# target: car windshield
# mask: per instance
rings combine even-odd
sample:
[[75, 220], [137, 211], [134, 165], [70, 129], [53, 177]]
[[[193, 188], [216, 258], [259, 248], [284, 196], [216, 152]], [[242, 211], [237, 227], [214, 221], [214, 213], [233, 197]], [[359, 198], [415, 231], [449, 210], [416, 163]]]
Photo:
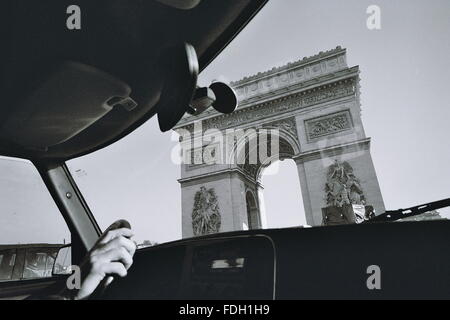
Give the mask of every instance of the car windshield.
[[[290, 1], [270, 1], [251, 22], [200, 75], [199, 84], [205, 88], [218, 81], [228, 83], [236, 92], [240, 105], [234, 113], [223, 115], [211, 108], [197, 116], [185, 116], [173, 131], [161, 134], [155, 117], [120, 141], [94, 153], [68, 161], [68, 167], [102, 229], [117, 219], [127, 219], [135, 230], [137, 242], [143, 246], [207, 234], [239, 230], [309, 226], [313, 227], [363, 222], [388, 210], [410, 207], [450, 197], [450, 155], [448, 144], [450, 111], [448, 107], [450, 75], [450, 44], [448, 37], [450, 22], [443, 7], [450, 9], [448, 2], [378, 1], [382, 18], [380, 23], [369, 21], [371, 3], [364, 1]], [[429, 212], [407, 220], [448, 219], [450, 212], [448, 208]]]

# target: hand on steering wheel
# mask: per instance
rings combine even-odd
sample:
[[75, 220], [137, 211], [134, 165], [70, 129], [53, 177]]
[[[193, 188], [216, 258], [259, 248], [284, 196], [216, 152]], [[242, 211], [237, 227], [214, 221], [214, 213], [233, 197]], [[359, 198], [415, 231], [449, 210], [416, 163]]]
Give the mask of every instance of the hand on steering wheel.
[[130, 239], [134, 236], [129, 223], [125, 220], [119, 220], [114, 223], [106, 230], [86, 256], [80, 267], [82, 276], [82, 280], [81, 287], [75, 295], [74, 299], [86, 299], [95, 296], [101, 295], [106, 288], [113, 280], [115, 276], [125, 277], [133, 262], [133, 257], [136, 250], [136, 243]]

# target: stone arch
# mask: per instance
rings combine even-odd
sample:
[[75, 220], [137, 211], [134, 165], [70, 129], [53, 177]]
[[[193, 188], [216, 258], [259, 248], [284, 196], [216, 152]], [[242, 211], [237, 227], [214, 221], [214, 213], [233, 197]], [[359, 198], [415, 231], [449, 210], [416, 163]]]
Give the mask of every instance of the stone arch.
[[301, 153], [301, 147], [298, 141], [298, 137], [296, 136], [292, 133], [286, 130], [281, 127], [275, 126], [264, 126], [264, 129], [274, 129], [278, 130], [280, 139], [282, 138], [284, 140], [292, 147], [293, 154], [292, 157]]
[[300, 147], [296, 139], [293, 139], [289, 133], [282, 130], [280, 130], [279, 141], [279, 151], [278, 155], [274, 155], [270, 157], [260, 164], [257, 171], [256, 176], [257, 181], [260, 181], [263, 170], [272, 164], [276, 160], [280, 160], [282, 161], [288, 159], [294, 159], [300, 152]]
[[[220, 232], [241, 230], [247, 221], [247, 190], [250, 190], [258, 206], [262, 226], [266, 226], [263, 189], [260, 181], [263, 169], [276, 159], [293, 159], [296, 164], [307, 224], [313, 226], [322, 224], [325, 210], [330, 206], [326, 199], [327, 170], [334, 160], [347, 161], [352, 167], [361, 183], [367, 203], [378, 212], [385, 212], [382, 196], [370, 152], [370, 139], [365, 134], [362, 122], [359, 86], [359, 67], [348, 67], [346, 60], [346, 50], [340, 47], [311, 57], [243, 79], [230, 84], [238, 94], [239, 107], [232, 114], [220, 114], [211, 108], [200, 115], [184, 117], [174, 129], [187, 130], [187, 136], [193, 138], [189, 147], [195, 160], [197, 154], [201, 160], [212, 149], [211, 158], [220, 158], [219, 163], [206, 161], [183, 163], [181, 168], [182, 208], [182, 223], [183, 237], [193, 236], [192, 211], [199, 186], [215, 190], [218, 210], [221, 217]], [[277, 129], [281, 150], [274, 154], [268, 153], [266, 159], [252, 163], [247, 162], [246, 139], [258, 139], [261, 129]], [[235, 131], [253, 129], [250, 135], [228, 141], [228, 131]], [[208, 129], [214, 129], [225, 141], [216, 138]], [[243, 157], [242, 165], [235, 162], [240, 153]]]
[[[252, 150], [251, 147], [256, 148], [262, 147], [259, 139], [253, 145], [248, 142], [253, 139], [258, 139], [261, 133], [261, 128], [257, 129], [253, 128], [251, 132], [242, 139], [237, 141], [232, 152], [230, 164], [230, 168], [236, 168], [245, 174], [248, 179], [247, 186], [244, 195], [245, 214], [242, 218], [247, 221], [247, 225], [249, 229], [253, 229], [262, 228], [266, 225], [264, 204], [259, 202], [263, 200], [263, 187], [261, 183], [262, 173], [265, 168], [269, 166], [277, 160], [294, 159], [300, 152], [300, 147], [298, 141], [290, 132], [278, 127], [265, 127], [262, 129], [276, 129], [276, 131], [270, 131], [272, 135], [275, 135], [278, 142], [278, 152], [272, 153], [272, 150], [268, 150], [267, 157], [262, 161], [258, 158], [257, 163], [249, 163], [249, 154]], [[238, 159], [240, 153], [244, 153], [245, 162], [241, 164], [233, 162], [232, 159]], [[270, 138], [266, 145], [270, 148], [271, 142]]]
[[[233, 150], [230, 154], [229, 163], [230, 168], [239, 168], [256, 182], [260, 180], [261, 172], [272, 163], [277, 160], [292, 159], [300, 153], [300, 146], [297, 139], [289, 132], [278, 127], [265, 127], [260, 129], [252, 128], [252, 132], [236, 142], [234, 146]], [[278, 153], [272, 154], [271, 150], [267, 150], [268, 157], [260, 161], [259, 154], [259, 150], [256, 150], [258, 157], [256, 164], [250, 161], [250, 152], [255, 152], [255, 147], [260, 148], [262, 147], [258, 140], [255, 142], [251, 143], [250, 140], [259, 139], [261, 134], [261, 129], [265, 129], [270, 130], [270, 135], [276, 136], [276, 138], [279, 142]], [[238, 159], [243, 159], [245, 163], [240, 163], [236, 161]], [[271, 142], [269, 137], [268, 145], [270, 146]]]

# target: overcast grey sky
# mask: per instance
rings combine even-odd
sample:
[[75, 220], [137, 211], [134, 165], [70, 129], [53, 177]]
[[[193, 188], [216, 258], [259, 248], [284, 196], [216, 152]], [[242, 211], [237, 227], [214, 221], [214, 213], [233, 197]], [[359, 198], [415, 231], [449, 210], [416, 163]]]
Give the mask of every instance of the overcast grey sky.
[[[348, 66], [359, 65], [361, 70], [362, 114], [367, 136], [372, 138], [372, 155], [386, 207], [392, 210], [450, 197], [450, 153], [448, 144], [450, 112], [450, 43], [449, 39], [450, 21], [450, 0], [385, 0], [381, 1], [349, 0], [271, 0], [268, 4], [218, 58], [203, 72], [200, 83], [205, 84], [216, 78], [234, 80], [339, 46], [347, 48]], [[102, 228], [117, 218], [128, 218], [136, 231], [138, 241], [146, 239], [162, 242], [181, 238], [181, 195], [178, 180], [180, 173], [179, 167], [171, 162], [170, 154], [175, 142], [171, 141], [171, 133], [160, 134], [156, 119], [152, 119], [138, 130], [121, 141], [95, 154], [69, 162], [71, 170], [82, 170], [74, 175]], [[293, 162], [284, 161], [278, 175], [264, 177], [267, 218], [270, 227], [297, 225], [304, 221], [298, 178]], [[366, 28], [366, 9], [371, 3], [381, 7], [382, 30], [371, 31]], [[43, 233], [39, 241], [54, 242], [62, 237]], [[2, 170], [2, 184], [8, 184], [7, 178], [11, 170]], [[14, 191], [1, 194], [1, 203], [13, 195]], [[15, 241], [11, 231], [7, 240]], [[6, 240], [0, 231], [0, 243]], [[44, 209], [35, 207], [35, 212]]]

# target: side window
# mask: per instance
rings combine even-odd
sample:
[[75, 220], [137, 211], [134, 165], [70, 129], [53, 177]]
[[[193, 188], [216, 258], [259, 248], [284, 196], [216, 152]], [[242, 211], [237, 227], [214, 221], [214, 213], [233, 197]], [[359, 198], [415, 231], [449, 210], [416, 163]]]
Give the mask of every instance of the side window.
[[57, 253], [57, 250], [53, 250], [45, 248], [31, 248], [26, 251], [25, 261], [23, 275], [23, 279], [31, 279], [49, 277], [52, 275], [52, 272]]
[[8, 249], [4, 250], [0, 250], [0, 281], [11, 280], [15, 263], [16, 257], [16, 250], [12, 249]]
[[37, 170], [31, 162], [20, 159], [0, 157], [0, 281], [5, 281], [42, 278], [50, 277], [59, 248], [70, 242], [70, 231], [48, 191]]

